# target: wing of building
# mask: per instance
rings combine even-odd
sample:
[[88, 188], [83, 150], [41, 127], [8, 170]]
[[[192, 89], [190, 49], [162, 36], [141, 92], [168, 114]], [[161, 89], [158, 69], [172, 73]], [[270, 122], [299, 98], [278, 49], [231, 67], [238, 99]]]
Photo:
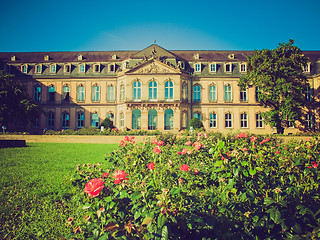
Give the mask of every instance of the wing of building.
[[[257, 101], [254, 86], [242, 91], [238, 86], [238, 81], [240, 77], [246, 74], [246, 65], [247, 57], [254, 51], [169, 51], [154, 44], [140, 51], [55, 52], [30, 52], [0, 53], [0, 67], [6, 72], [13, 74], [15, 78], [21, 80], [26, 86], [29, 95], [42, 106], [45, 112], [31, 124], [22, 127], [31, 133], [40, 133], [45, 129], [51, 129], [58, 130], [71, 128], [76, 130], [80, 128], [92, 126], [99, 127], [100, 123], [107, 117], [113, 120], [115, 126], [119, 129], [143, 129], [147, 130], [176, 131], [187, 128], [189, 121], [194, 117], [198, 117], [203, 123], [206, 130], [225, 132], [234, 131], [248, 131], [258, 133], [272, 133], [273, 129], [264, 123], [260, 114], [264, 110]], [[319, 91], [320, 51], [304, 51], [305, 56], [309, 57], [311, 63], [304, 69], [315, 94]], [[310, 127], [315, 123], [314, 110], [310, 116], [305, 117], [310, 120]], [[295, 128], [287, 128], [286, 133], [295, 132]]]

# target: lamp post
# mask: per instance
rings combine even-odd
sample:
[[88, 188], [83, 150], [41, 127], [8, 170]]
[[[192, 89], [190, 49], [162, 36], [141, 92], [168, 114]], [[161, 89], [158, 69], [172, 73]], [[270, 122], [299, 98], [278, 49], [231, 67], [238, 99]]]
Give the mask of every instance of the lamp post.
[[4, 125], [2, 126], [3, 134], [5, 134], [6, 126]]

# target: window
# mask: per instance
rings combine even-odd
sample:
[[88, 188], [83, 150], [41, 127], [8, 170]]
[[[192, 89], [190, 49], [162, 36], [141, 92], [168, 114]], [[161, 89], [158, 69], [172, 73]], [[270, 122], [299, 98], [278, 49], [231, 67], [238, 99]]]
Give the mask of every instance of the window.
[[78, 61], [83, 60], [83, 56], [82, 55], [78, 55], [78, 60], [80, 60]]
[[248, 126], [248, 118], [247, 113], [242, 113], [240, 116], [240, 120], [241, 128], [247, 128]]
[[41, 74], [42, 72], [42, 66], [43, 65], [39, 64], [35, 66], [35, 73], [37, 74]]
[[114, 94], [114, 86], [110, 85], [109, 87], [108, 85], [107, 92], [107, 102], [114, 102], [115, 99]]
[[54, 102], [55, 100], [55, 87], [52, 85], [50, 85], [48, 89], [48, 101], [50, 102]]
[[196, 102], [200, 102], [201, 100], [201, 86], [199, 85], [195, 85], [193, 88], [193, 101]]
[[120, 127], [123, 128], [124, 126], [124, 114], [122, 111], [119, 115], [120, 121]]
[[70, 64], [66, 64], [64, 67], [64, 72], [67, 73], [71, 73], [71, 65]]
[[228, 128], [232, 128], [232, 114], [230, 113], [226, 113], [225, 116], [225, 127]]
[[121, 84], [120, 87], [120, 101], [123, 101], [125, 97], [125, 91], [124, 84]]
[[164, 130], [172, 130], [173, 128], [173, 119], [174, 115], [173, 114], [173, 110], [171, 109], [167, 109], [166, 111], [165, 109], [164, 120]]
[[69, 102], [70, 100], [70, 94], [69, 96], [70, 92], [70, 88], [69, 85], [64, 85], [63, 88], [62, 101], [65, 102]]
[[306, 125], [307, 129], [312, 129], [313, 127], [313, 115], [309, 113], [309, 114], [306, 115]]
[[92, 87], [92, 102], [99, 102], [100, 100], [100, 87], [96, 85]]
[[225, 72], [230, 73], [232, 72], [232, 64], [230, 63], [226, 63], [225, 66]]
[[263, 128], [263, 119], [260, 113], [259, 113], [257, 114], [256, 115], [256, 127], [259, 128]]
[[122, 67], [123, 65], [123, 70], [127, 69], [128, 67], [128, 62], [123, 62]]
[[84, 102], [85, 100], [85, 88], [82, 84], [78, 86], [77, 89], [77, 102]]
[[241, 89], [240, 92], [240, 102], [247, 102], [247, 89]]
[[92, 113], [91, 118], [91, 126], [98, 128], [99, 126], [99, 117], [98, 113]]
[[85, 64], [81, 64], [79, 67], [79, 72], [81, 73], [85, 73], [86, 71], [86, 65]]
[[133, 99], [134, 101], [141, 100], [141, 82], [137, 81], [136, 80], [133, 84]]
[[141, 129], [141, 111], [138, 109], [136, 109], [132, 111], [132, 129]]
[[84, 112], [80, 111], [78, 112], [77, 113], [77, 128], [83, 128], [84, 126]]
[[187, 128], [188, 124], [188, 119], [187, 112], [185, 111], [183, 112], [182, 113], [182, 128]]
[[33, 116], [32, 123], [32, 127], [35, 128], [39, 128], [40, 126], [40, 120], [38, 116], [34, 117]]
[[228, 85], [225, 85], [225, 102], [232, 102], [232, 89], [230, 84], [226, 84]]
[[217, 117], [216, 113], [210, 113], [210, 128], [216, 128], [217, 126]]
[[113, 63], [114, 64], [109, 64], [108, 67], [108, 71], [111, 72], [115, 72], [115, 64]]
[[241, 73], [245, 73], [246, 71], [246, 63], [241, 63], [240, 66], [240, 71]]
[[167, 81], [165, 84], [165, 100], [173, 100], [173, 85], [172, 81]]
[[28, 72], [28, 66], [29, 65], [25, 64], [21, 66], [21, 71], [22, 73], [27, 74]]
[[48, 112], [47, 115], [47, 128], [50, 129], [54, 129], [55, 127], [55, 113], [53, 112]]
[[198, 118], [201, 122], [202, 118], [201, 113], [199, 112], [195, 112], [194, 114], [194, 118]]
[[33, 100], [36, 102], [40, 102], [41, 100], [41, 87], [39, 85], [35, 85], [37, 86], [34, 86], [33, 93]]
[[157, 82], [155, 81], [151, 81], [149, 84], [149, 100], [157, 100]]
[[52, 64], [54, 65], [50, 65], [50, 73], [56, 73], [56, 64]]
[[98, 73], [100, 72], [100, 64], [94, 64], [93, 67], [93, 72]]
[[306, 90], [306, 95], [305, 93], [306, 100], [307, 102], [311, 102], [313, 99], [313, 88], [309, 87], [307, 87]]
[[214, 85], [210, 85], [209, 88], [209, 101], [212, 102], [216, 102], [216, 86]]
[[201, 72], [201, 63], [196, 63], [194, 66], [195, 72]]
[[63, 113], [62, 114], [62, 128], [64, 129], [69, 128], [70, 124], [70, 117], [69, 113], [65, 112]]
[[182, 86], [182, 100], [184, 101], [188, 101], [188, 86], [185, 82]]
[[156, 130], [157, 128], [157, 111], [154, 109], [152, 109], [148, 111], [148, 130]]
[[303, 66], [303, 71], [306, 73], [310, 73], [310, 67], [311, 63], [307, 63], [307, 65]]
[[216, 63], [211, 63], [209, 66], [209, 70], [212, 74], [213, 73], [217, 72], [217, 67]]

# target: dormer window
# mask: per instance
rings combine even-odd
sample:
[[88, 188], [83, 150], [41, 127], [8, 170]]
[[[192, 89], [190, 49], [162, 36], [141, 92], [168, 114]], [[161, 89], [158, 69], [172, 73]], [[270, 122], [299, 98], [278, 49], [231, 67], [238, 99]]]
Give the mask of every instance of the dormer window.
[[209, 66], [209, 70], [212, 74], [213, 73], [217, 72], [217, 64], [215, 63], [211, 63]]
[[108, 67], [108, 72], [115, 72], [115, 64], [113, 63], [114, 64], [109, 64]]
[[28, 72], [28, 66], [29, 65], [25, 64], [21, 66], [21, 71], [22, 73], [27, 74]]
[[50, 64], [50, 73], [52, 74], [56, 73], [56, 64], [52, 64], [51, 66]]
[[16, 56], [11, 56], [11, 61], [16, 61]]
[[227, 73], [231, 73], [232, 71], [232, 63], [226, 63], [225, 66], [225, 72]]
[[44, 58], [45, 61], [49, 61], [50, 58], [49, 55], [46, 55]]
[[86, 65], [85, 64], [81, 64], [79, 67], [79, 72], [81, 73], [85, 73], [86, 69]]
[[42, 64], [39, 64], [35, 66], [35, 73], [37, 74], [41, 74], [42, 72]]
[[78, 59], [79, 61], [83, 60], [83, 56], [82, 55], [78, 55]]
[[93, 67], [93, 72], [98, 73], [100, 72], [100, 64], [94, 64]]
[[234, 54], [229, 54], [228, 57], [229, 59], [233, 60], [234, 58]]
[[200, 57], [198, 53], [194, 54], [194, 59], [199, 59]]
[[123, 70], [124, 70], [128, 68], [128, 62], [123, 62]]
[[195, 72], [201, 72], [201, 63], [196, 63], [195, 62], [194, 67]]
[[117, 55], [115, 53], [113, 56], [112, 54], [112, 59], [117, 59]]
[[71, 73], [71, 64], [68, 64], [64, 65], [64, 72], [67, 73]]
[[247, 71], [246, 67], [246, 63], [241, 63], [240, 66], [240, 71], [241, 73], [245, 73]]
[[306, 73], [310, 73], [310, 67], [311, 63], [307, 63], [303, 68], [303, 71]]
[[185, 63], [183, 61], [179, 61], [178, 64], [181, 69], [185, 69]]

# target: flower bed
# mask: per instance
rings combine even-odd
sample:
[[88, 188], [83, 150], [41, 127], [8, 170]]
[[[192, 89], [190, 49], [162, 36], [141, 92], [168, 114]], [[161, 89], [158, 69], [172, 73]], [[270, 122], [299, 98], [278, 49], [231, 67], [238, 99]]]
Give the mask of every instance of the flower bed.
[[79, 211], [69, 218], [70, 238], [82, 237], [96, 239], [230, 239], [283, 239], [290, 238], [299, 239], [303, 238], [316, 239], [320, 236], [319, 161], [319, 139], [298, 142], [282, 143], [274, 137], [267, 138], [241, 133], [237, 135], [227, 135], [184, 132], [181, 136], [163, 136], [136, 146], [133, 137], [125, 137], [118, 149], [106, 156], [106, 163], [96, 165], [78, 165], [76, 173], [72, 180], [73, 184], [78, 188], [78, 193], [71, 198], [79, 207]]

